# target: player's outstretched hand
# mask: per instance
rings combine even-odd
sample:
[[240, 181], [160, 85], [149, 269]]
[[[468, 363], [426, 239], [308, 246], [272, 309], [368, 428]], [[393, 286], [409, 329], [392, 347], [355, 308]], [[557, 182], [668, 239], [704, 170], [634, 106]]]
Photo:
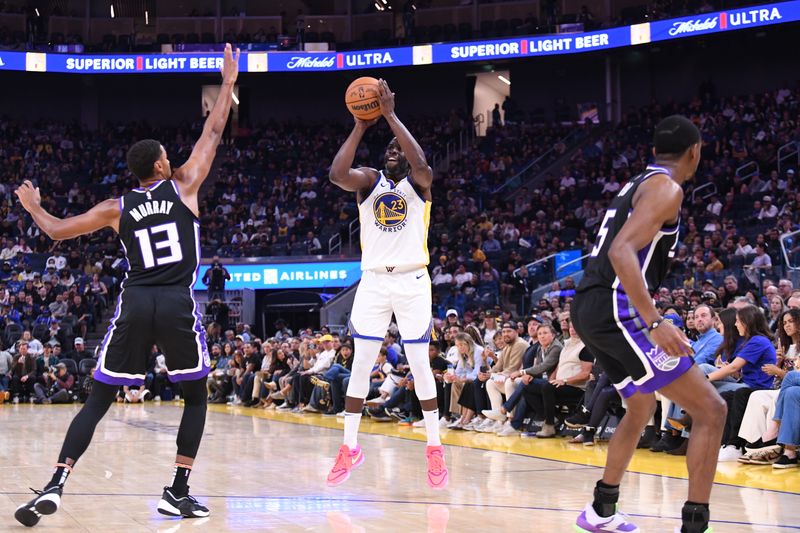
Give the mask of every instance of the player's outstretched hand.
[[675, 326], [670, 322], [665, 321], [651, 332], [652, 340], [665, 352], [669, 355], [675, 357], [685, 357], [694, 355], [689, 341], [684, 332]]
[[40, 205], [41, 201], [40, 193], [38, 187], [34, 187], [30, 180], [25, 180], [15, 191], [15, 193], [23, 207], [29, 212], [35, 207]]
[[386, 81], [382, 79], [379, 79], [378, 84], [378, 88], [381, 112], [384, 117], [388, 117], [394, 112], [395, 106], [395, 94], [390, 89]]
[[224, 81], [232, 83], [235, 83], [238, 77], [239, 65], [240, 49], [237, 48], [234, 56], [232, 49], [231, 43], [226, 43], [224, 50], [224, 58], [222, 72]]
[[374, 125], [378, 122], [380, 117], [370, 120], [364, 120], [354, 117], [356, 125], [356, 126], [365, 130]]

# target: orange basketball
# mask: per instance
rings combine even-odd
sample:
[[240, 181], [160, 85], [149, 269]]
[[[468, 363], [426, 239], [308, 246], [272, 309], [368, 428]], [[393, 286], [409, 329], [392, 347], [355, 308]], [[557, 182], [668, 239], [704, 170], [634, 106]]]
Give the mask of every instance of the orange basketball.
[[345, 94], [345, 102], [348, 109], [356, 118], [368, 121], [379, 117], [381, 113], [378, 90], [378, 80], [371, 77], [360, 77], [352, 82], [348, 87]]

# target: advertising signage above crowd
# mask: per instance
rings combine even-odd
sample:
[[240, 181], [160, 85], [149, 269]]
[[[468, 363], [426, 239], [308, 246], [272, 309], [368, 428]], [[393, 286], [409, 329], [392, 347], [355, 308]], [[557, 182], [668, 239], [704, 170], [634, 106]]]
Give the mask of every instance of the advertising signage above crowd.
[[[254, 263], [225, 265], [232, 278], [226, 284], [226, 288], [231, 290], [252, 289], [305, 289], [316, 288], [325, 289], [350, 287], [361, 278], [360, 261], [341, 261], [339, 262], [285, 263], [280, 264], [272, 263]], [[211, 265], [202, 265], [194, 289], [200, 291], [208, 288], [201, 280]]]
[[[763, 26], [796, 22], [800, 19], [800, 0], [689, 16], [583, 33], [536, 36], [342, 52], [242, 52], [240, 70], [244, 72], [312, 72], [412, 66], [471, 61], [523, 58], [547, 55], [571, 54], [617, 48]], [[222, 62], [222, 51], [202, 53], [91, 55], [28, 52], [0, 52], [0, 70], [21, 70], [39, 72], [112, 74], [117, 73], [204, 73], [219, 72]]]

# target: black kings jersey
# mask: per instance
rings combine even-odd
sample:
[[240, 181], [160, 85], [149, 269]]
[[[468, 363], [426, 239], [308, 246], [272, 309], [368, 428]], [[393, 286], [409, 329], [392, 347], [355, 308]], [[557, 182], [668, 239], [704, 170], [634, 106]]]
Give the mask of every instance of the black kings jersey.
[[[637, 189], [644, 181], [657, 174], [670, 174], [670, 170], [650, 164], [646, 170], [623, 187], [615, 198], [606, 212], [598, 233], [597, 238], [578, 290], [582, 291], [592, 287], [603, 287], [616, 290], [620, 284], [607, 253], [614, 239], [622, 229], [633, 210], [633, 199]], [[662, 227], [650, 243], [638, 252], [639, 263], [648, 291], [652, 294], [657, 290], [668, 273], [670, 261], [678, 242], [679, 219], [675, 224]]]
[[199, 220], [181, 200], [175, 181], [165, 180], [153, 184], [149, 189], [137, 188], [120, 198], [121, 216], [119, 226], [119, 233], [130, 267], [122, 286], [181, 286], [191, 288], [194, 283], [199, 260]]

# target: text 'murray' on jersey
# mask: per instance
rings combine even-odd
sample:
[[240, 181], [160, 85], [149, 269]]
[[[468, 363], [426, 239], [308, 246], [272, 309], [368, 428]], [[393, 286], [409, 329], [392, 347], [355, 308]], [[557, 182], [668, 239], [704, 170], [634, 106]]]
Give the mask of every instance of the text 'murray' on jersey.
[[139, 285], [172, 285], [189, 287], [193, 285], [199, 261], [199, 223], [196, 217], [182, 201], [176, 183], [169, 180], [162, 180], [147, 188], [134, 189], [120, 199], [121, 218], [119, 232], [130, 268], [123, 286], [127, 287]]

